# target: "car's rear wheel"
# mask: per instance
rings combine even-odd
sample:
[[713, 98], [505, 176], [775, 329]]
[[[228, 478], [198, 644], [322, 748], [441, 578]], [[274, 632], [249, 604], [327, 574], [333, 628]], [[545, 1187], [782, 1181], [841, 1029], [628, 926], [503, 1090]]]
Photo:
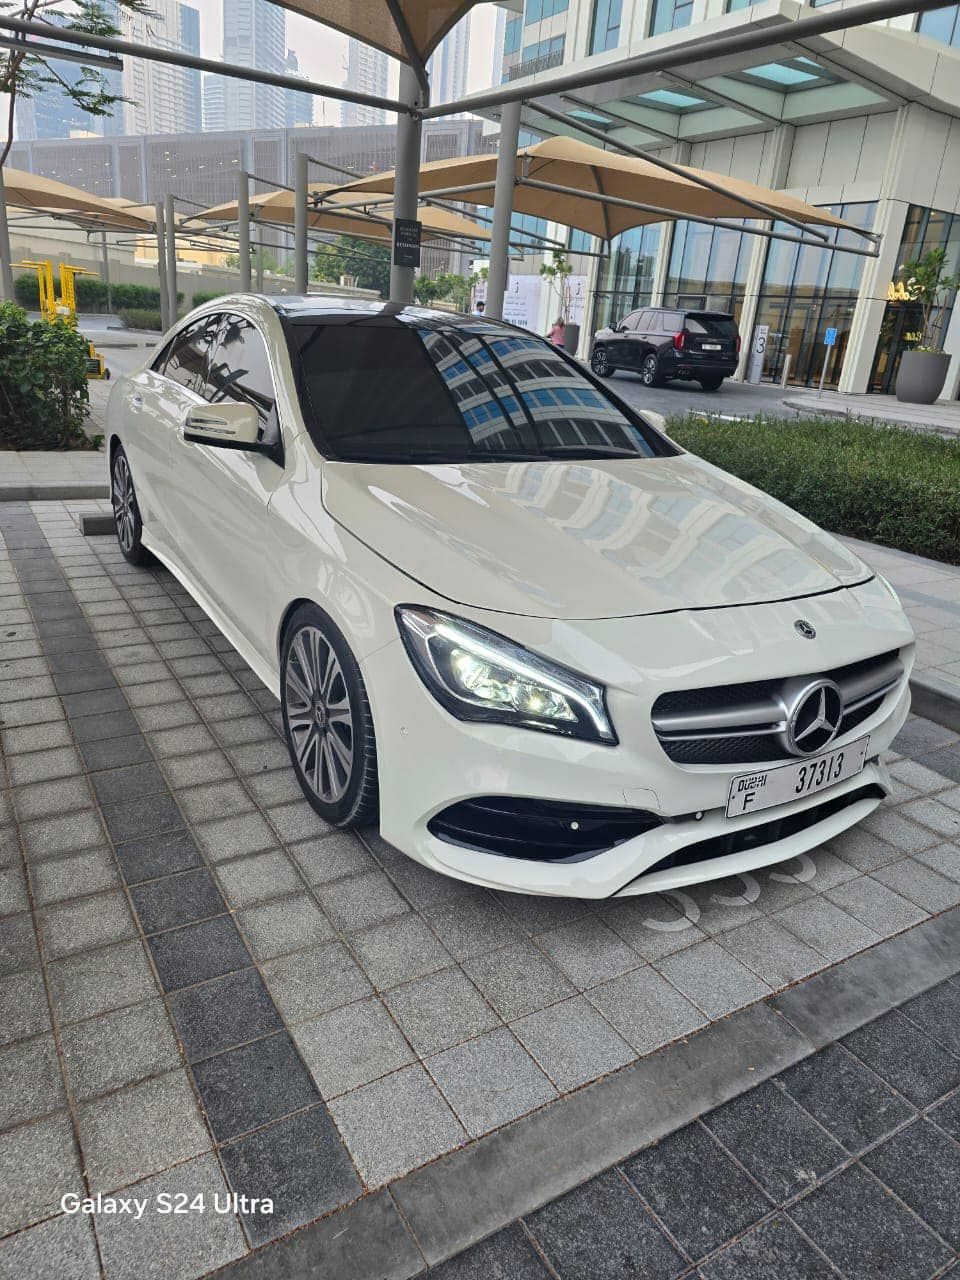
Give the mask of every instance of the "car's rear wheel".
[[598, 347], [593, 352], [591, 358], [591, 367], [594, 373], [600, 377], [611, 377], [615, 371], [614, 367], [610, 362], [607, 351], [602, 347]]
[[724, 377], [712, 377], [708, 378], [704, 377], [699, 379], [702, 389], [707, 392], [714, 392], [720, 389], [724, 381]]
[[658, 385], [661, 380], [659, 363], [658, 358], [651, 353], [644, 357], [640, 367], [640, 380], [646, 386], [650, 387]]
[[284, 731], [293, 766], [308, 802], [325, 821], [338, 827], [363, 827], [376, 822], [378, 815], [378, 783], [375, 738], [369, 702], [359, 667], [342, 633], [319, 607], [306, 603], [295, 610], [284, 633], [281, 652], [281, 700]]
[[117, 536], [121, 551], [127, 561], [135, 565], [144, 566], [153, 562], [153, 556], [141, 543], [143, 527], [128, 459], [122, 446], [116, 445], [111, 467], [111, 499]]

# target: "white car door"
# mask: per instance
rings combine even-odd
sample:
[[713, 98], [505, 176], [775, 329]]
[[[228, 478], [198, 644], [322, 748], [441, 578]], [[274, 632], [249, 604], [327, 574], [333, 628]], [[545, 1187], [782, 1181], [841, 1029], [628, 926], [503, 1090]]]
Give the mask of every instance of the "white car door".
[[202, 397], [212, 404], [229, 401], [255, 405], [261, 420], [261, 441], [271, 452], [201, 444], [184, 439], [182, 424], [173, 437], [170, 469], [171, 515], [185, 562], [194, 584], [228, 629], [273, 664], [276, 639], [263, 607], [263, 588], [273, 555], [269, 524], [269, 502], [275, 490], [284, 480], [282, 431], [277, 408], [274, 377], [264, 339], [252, 321], [232, 312], [217, 317], [217, 326], [208, 330], [211, 338]]

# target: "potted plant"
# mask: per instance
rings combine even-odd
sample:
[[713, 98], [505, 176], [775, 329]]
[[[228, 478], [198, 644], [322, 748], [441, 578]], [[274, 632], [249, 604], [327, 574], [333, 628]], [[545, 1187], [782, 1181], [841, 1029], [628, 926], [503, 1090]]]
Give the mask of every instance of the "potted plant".
[[943, 320], [947, 297], [960, 286], [960, 276], [947, 274], [946, 251], [941, 247], [929, 251], [921, 258], [905, 262], [897, 273], [908, 298], [920, 306], [922, 319], [919, 341], [902, 355], [896, 382], [896, 398], [904, 403], [933, 404], [941, 393], [947, 374], [950, 358], [940, 344], [939, 330]]
[[571, 297], [569, 278], [573, 269], [562, 251], [553, 250], [552, 255], [552, 262], [542, 264], [539, 273], [547, 282], [552, 292], [556, 294], [559, 304], [558, 319], [563, 328], [562, 346], [568, 354], [575, 355], [579, 345], [580, 325], [570, 321]]

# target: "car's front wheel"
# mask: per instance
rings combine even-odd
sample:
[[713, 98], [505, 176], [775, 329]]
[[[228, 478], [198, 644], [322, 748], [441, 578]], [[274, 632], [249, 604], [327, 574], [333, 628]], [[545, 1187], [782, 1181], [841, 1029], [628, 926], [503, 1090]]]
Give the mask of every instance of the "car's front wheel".
[[610, 362], [607, 351], [602, 347], [598, 347], [593, 352], [591, 358], [591, 367], [594, 373], [600, 377], [611, 377], [615, 371], [614, 367]]
[[127, 561], [138, 566], [144, 566], [153, 562], [153, 556], [142, 544], [142, 521], [128, 459], [122, 446], [118, 444], [114, 453], [111, 468], [111, 499], [117, 536], [121, 551]]
[[640, 369], [640, 380], [645, 386], [652, 387], [658, 385], [661, 380], [660, 373], [659, 362], [657, 357], [652, 353], [643, 358]]
[[360, 669], [342, 633], [322, 610], [311, 604], [303, 604], [293, 613], [284, 634], [281, 652], [281, 700], [284, 731], [295, 772], [309, 804], [327, 822], [338, 827], [363, 827], [376, 822], [378, 815], [378, 786], [375, 738], [369, 702]]

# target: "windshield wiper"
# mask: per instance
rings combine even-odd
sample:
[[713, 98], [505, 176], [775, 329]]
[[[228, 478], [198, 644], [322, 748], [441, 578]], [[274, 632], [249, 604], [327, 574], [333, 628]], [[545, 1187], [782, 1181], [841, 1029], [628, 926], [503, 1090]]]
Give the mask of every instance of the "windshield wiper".
[[561, 457], [575, 459], [634, 458], [644, 458], [644, 454], [636, 450], [626, 450], [613, 447], [578, 445], [560, 445], [556, 446], [544, 446], [541, 452], [543, 457], [556, 458]]
[[442, 464], [463, 465], [478, 462], [530, 462], [545, 461], [543, 453], [499, 451], [478, 452], [458, 455], [450, 451], [437, 450], [412, 453], [390, 453], [360, 454], [338, 452], [334, 461], [416, 465]]

